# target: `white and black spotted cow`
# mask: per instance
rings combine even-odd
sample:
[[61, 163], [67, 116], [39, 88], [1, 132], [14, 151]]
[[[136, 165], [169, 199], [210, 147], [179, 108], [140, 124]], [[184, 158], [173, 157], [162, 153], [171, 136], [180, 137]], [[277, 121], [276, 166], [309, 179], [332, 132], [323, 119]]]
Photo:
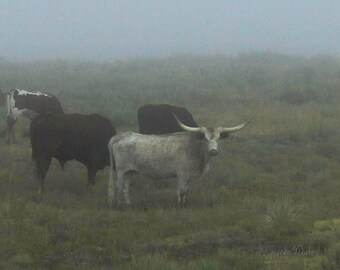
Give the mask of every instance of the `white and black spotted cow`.
[[15, 134], [14, 125], [21, 114], [31, 120], [40, 114], [49, 112], [56, 113], [63, 113], [63, 110], [59, 101], [54, 95], [44, 93], [37, 91], [29, 91], [18, 89], [11, 89], [7, 95], [7, 143], [10, 143], [11, 141], [15, 141]]

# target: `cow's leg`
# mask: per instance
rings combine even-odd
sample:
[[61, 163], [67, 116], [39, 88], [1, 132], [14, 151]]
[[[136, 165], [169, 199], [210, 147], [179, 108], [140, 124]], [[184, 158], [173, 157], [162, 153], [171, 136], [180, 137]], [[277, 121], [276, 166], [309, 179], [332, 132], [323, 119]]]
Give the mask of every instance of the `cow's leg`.
[[12, 125], [10, 129], [11, 133], [12, 141], [14, 143], [16, 143], [16, 133], [14, 125], [16, 123], [16, 119], [13, 119]]
[[132, 175], [131, 174], [130, 172], [126, 172], [122, 173], [121, 172], [117, 172], [117, 181], [118, 205], [121, 205], [124, 198], [125, 203], [128, 205], [130, 204], [129, 193], [129, 185], [130, 179], [128, 178]]
[[[112, 148], [109, 142], [109, 147], [108, 147], [110, 158], [110, 170], [108, 186], [108, 201], [109, 207], [113, 207], [114, 201], [115, 192], [114, 175], [114, 161], [112, 152]], [[118, 172], [117, 173], [118, 175]]]
[[12, 117], [8, 116], [7, 117], [7, 138], [6, 140], [7, 144], [10, 144], [11, 133], [11, 129], [12, 127], [10, 119]]
[[123, 192], [124, 180], [124, 172], [117, 171], [117, 192], [118, 196], [117, 197], [117, 201], [118, 205], [120, 205], [122, 204], [122, 200], [124, 196]]
[[128, 178], [126, 178], [124, 182], [124, 187], [123, 192], [126, 204], [130, 205], [128, 204], [132, 203], [130, 201], [129, 195], [129, 191], [130, 179]]
[[17, 119], [13, 117], [10, 115], [8, 115], [7, 118], [7, 143], [10, 144], [12, 138], [13, 143], [14, 142], [16, 141], [15, 132], [14, 126], [17, 120]]
[[110, 169], [110, 176], [108, 184], [108, 204], [110, 208], [111, 206], [111, 209], [114, 205], [115, 190], [115, 186], [113, 176], [113, 171], [112, 173]]
[[178, 185], [177, 189], [178, 199], [179, 206], [182, 208], [186, 207], [186, 196], [188, 192], [189, 188], [188, 186], [188, 182], [187, 178], [183, 176], [178, 178]]
[[51, 163], [51, 159], [53, 158], [45, 156], [36, 161], [36, 165], [37, 175], [39, 183], [39, 193], [42, 193], [44, 190], [44, 182], [46, 175], [47, 172]]
[[186, 200], [187, 192], [188, 194], [188, 189], [179, 189], [178, 192], [178, 202], [180, 207], [182, 208], [186, 207], [187, 204]]

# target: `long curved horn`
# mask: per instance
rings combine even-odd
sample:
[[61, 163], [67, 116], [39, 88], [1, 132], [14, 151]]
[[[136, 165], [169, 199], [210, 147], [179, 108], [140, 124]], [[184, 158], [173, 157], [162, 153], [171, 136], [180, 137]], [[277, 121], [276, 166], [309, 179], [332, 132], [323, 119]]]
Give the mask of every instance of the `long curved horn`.
[[175, 117], [175, 118], [180, 127], [185, 131], [197, 133], [200, 132], [202, 132], [202, 128], [200, 127], [190, 127], [185, 125], [179, 120], [175, 114], [172, 115]]
[[251, 121], [252, 121], [255, 116], [253, 116], [253, 117], [244, 123], [240, 125], [233, 127], [220, 127], [219, 129], [220, 133], [222, 133], [226, 132], [230, 133], [238, 131], [243, 128]]

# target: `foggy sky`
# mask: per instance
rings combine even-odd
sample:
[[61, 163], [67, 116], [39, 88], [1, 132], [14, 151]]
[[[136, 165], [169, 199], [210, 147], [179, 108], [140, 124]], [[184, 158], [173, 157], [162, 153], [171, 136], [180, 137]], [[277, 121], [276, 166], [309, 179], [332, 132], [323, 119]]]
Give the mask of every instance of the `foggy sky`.
[[339, 55], [340, 37], [340, 1], [335, 0], [188, 0], [76, 0], [0, 0], [0, 56], [10, 60], [66, 59], [110, 60], [137, 57], [161, 57], [176, 54], [232, 54], [253, 51], [269, 51], [281, 53], [310, 55], [317, 54], [328, 54]]

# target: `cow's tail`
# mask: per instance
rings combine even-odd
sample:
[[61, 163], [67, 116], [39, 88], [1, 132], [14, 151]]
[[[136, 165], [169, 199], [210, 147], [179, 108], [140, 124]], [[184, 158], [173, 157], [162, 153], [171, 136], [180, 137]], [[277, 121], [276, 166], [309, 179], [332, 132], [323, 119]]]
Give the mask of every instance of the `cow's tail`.
[[115, 164], [113, 152], [113, 144], [119, 140], [119, 136], [115, 136], [111, 138], [108, 144], [109, 155], [110, 159], [110, 173], [108, 187], [108, 199], [109, 207], [112, 207], [114, 202], [115, 185], [114, 180], [114, 176]]

